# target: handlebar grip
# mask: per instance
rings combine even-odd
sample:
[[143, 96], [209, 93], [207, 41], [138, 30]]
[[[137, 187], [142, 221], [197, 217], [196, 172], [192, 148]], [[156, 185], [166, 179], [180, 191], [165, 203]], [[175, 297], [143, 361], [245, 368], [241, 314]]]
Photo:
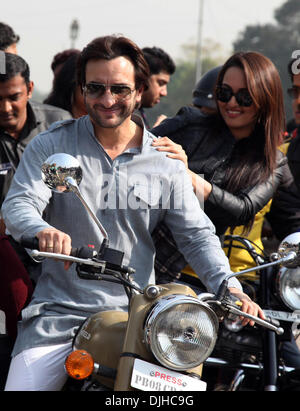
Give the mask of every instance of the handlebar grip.
[[71, 251], [71, 256], [80, 258], [85, 259], [90, 259], [96, 256], [97, 254], [93, 247], [89, 246], [82, 246], [84, 247], [76, 248], [72, 248]]
[[22, 236], [20, 243], [24, 248], [33, 249], [39, 250], [39, 242], [38, 238], [34, 237], [32, 237]]
[[[91, 246], [82, 246], [84, 247], [76, 248], [72, 248], [70, 254], [70, 256], [86, 259], [92, 258], [97, 254]], [[39, 242], [38, 238], [34, 237], [31, 237], [23, 236], [20, 241], [20, 243], [24, 248], [33, 249], [39, 250]]]

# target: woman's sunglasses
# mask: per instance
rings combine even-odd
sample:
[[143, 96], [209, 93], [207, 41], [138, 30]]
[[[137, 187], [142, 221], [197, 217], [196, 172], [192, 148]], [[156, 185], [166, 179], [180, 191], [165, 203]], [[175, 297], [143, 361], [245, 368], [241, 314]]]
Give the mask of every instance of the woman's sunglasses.
[[231, 87], [226, 85], [220, 85], [216, 87], [216, 99], [224, 103], [228, 103], [231, 99], [234, 96], [239, 106], [248, 107], [250, 107], [253, 103], [252, 97], [247, 89], [240, 89], [238, 92], [234, 93]]
[[127, 98], [131, 95], [134, 90], [132, 90], [129, 86], [120, 84], [121, 85], [115, 84], [117, 85], [108, 85], [95, 82], [91, 82], [86, 84], [83, 88], [84, 93], [89, 97], [93, 99], [95, 99], [101, 97], [105, 94], [107, 89], [109, 89], [111, 94], [113, 97], [118, 99], [119, 100], [123, 100]]

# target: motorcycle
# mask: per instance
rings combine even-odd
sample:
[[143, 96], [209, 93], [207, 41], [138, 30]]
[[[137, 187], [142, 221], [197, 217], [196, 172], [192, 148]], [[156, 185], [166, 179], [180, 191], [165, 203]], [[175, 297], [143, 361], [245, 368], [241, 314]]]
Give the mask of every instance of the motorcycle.
[[[228, 279], [224, 280], [217, 294], [204, 293], [199, 296], [189, 287], [181, 284], [148, 285], [145, 289], [141, 289], [134, 281], [134, 269], [123, 265], [123, 252], [110, 248], [108, 235], [100, 222], [91, 210], [79, 190], [82, 173], [78, 161], [69, 155], [59, 153], [48, 158], [42, 167], [42, 177], [47, 186], [60, 193], [73, 192], [80, 200], [99, 228], [104, 238], [99, 252], [85, 246], [80, 249], [73, 249], [70, 256], [39, 251], [35, 240], [23, 238], [21, 243], [30, 250], [33, 258], [52, 258], [74, 263], [79, 277], [84, 281], [93, 280], [114, 282], [122, 285], [128, 297], [128, 312], [118, 311], [99, 312], [86, 319], [79, 329], [74, 339], [72, 353], [66, 358], [65, 367], [67, 374], [75, 380], [82, 381], [81, 390], [148, 391], [203, 391], [207, 389], [207, 383], [201, 379], [203, 366], [212, 353], [217, 341], [220, 323], [232, 315], [247, 317], [260, 326], [280, 336], [285, 331], [271, 320], [267, 321], [242, 312], [240, 308], [240, 301], [232, 298], [228, 290]], [[299, 260], [300, 250], [290, 250], [287, 244], [286, 251], [282, 251], [279, 260], [268, 265], [286, 265]]]
[[[237, 317], [225, 320], [222, 324], [217, 343], [211, 357], [206, 360], [204, 367], [204, 374], [211, 383], [210, 389], [230, 391], [246, 390], [267, 391], [300, 391], [300, 372], [285, 360], [283, 351], [291, 341], [299, 336], [300, 318], [300, 275], [297, 259], [285, 266], [267, 265], [272, 261], [276, 262], [288, 250], [298, 252], [299, 246], [300, 233], [294, 233], [285, 238], [279, 246], [278, 252], [267, 256], [263, 251], [259, 252], [250, 241], [240, 236], [230, 235], [226, 236], [224, 241], [225, 247], [236, 247], [246, 250], [253, 259], [257, 266], [248, 270], [244, 270], [244, 273], [257, 270], [256, 280], [247, 281], [242, 285], [248, 288], [250, 297], [262, 307], [267, 318], [277, 323], [284, 331], [282, 336], [265, 330], [261, 331], [256, 327], [243, 327]], [[293, 350], [297, 350], [295, 343]]]

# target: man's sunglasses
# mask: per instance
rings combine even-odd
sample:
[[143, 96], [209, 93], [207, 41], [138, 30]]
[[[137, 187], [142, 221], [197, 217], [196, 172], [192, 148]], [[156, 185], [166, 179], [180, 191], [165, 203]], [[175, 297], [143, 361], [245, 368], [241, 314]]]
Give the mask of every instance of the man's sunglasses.
[[105, 94], [107, 89], [109, 89], [112, 96], [118, 99], [122, 99], [123, 100], [129, 97], [134, 90], [133, 90], [127, 85], [118, 84], [112, 85], [108, 85], [95, 82], [91, 82], [86, 84], [83, 88], [84, 93], [89, 97], [95, 99], [101, 97]]
[[216, 99], [224, 103], [228, 103], [231, 99], [234, 96], [239, 106], [248, 107], [250, 107], [253, 103], [252, 97], [247, 89], [240, 89], [238, 92], [234, 93], [231, 87], [226, 85], [220, 85], [216, 87]]
[[293, 99], [297, 99], [299, 97], [300, 91], [300, 87], [294, 86], [294, 87], [287, 89], [287, 92], [289, 96]]

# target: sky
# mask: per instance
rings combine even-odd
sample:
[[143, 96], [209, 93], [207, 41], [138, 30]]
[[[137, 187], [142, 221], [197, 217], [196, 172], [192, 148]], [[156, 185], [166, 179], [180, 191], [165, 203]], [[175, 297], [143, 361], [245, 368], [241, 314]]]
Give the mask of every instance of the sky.
[[[48, 94], [51, 88], [52, 81], [51, 62], [55, 54], [71, 47], [70, 32], [71, 22], [76, 18], [79, 23], [79, 33], [74, 47], [81, 49], [96, 37], [108, 34], [114, 34], [119, 33], [135, 41], [140, 47], [153, 46], [161, 47], [176, 60], [182, 55], [182, 44], [196, 44], [199, 37], [199, 14], [201, 0], [52, 0], [48, 1], [34, 0], [14, 0], [1, 7], [1, 15], [0, 20], [10, 25], [21, 38], [18, 48], [18, 52], [29, 64], [31, 71], [31, 78], [40, 92]], [[246, 26], [252, 24], [262, 24], [273, 22], [274, 10], [283, 4], [286, 0], [253, 0], [249, 1], [233, 0], [202, 0], [203, 4], [202, 27], [201, 34], [202, 44], [208, 39], [213, 40], [221, 45], [227, 53], [231, 52], [232, 43]]]

